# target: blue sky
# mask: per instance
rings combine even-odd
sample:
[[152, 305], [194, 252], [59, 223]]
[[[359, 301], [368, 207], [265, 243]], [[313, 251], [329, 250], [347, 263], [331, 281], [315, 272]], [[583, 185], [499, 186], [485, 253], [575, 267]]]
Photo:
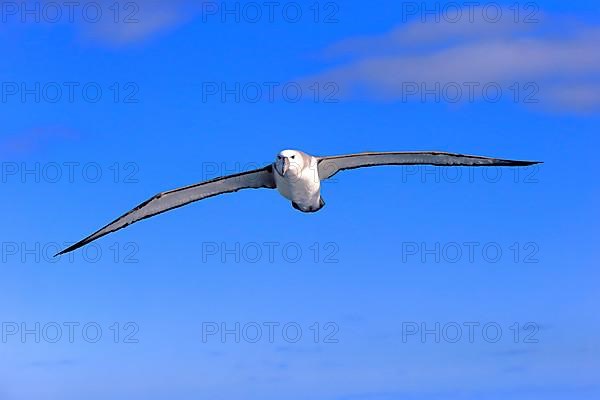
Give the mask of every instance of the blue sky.
[[[262, 16], [226, 14], [220, 2], [121, 2], [116, 23], [111, 1], [94, 3], [104, 14], [94, 23], [76, 9], [72, 22], [63, 4], [61, 20], [50, 23], [47, 2], [27, 2], [30, 10], [40, 9], [40, 23], [10, 2], [2, 2], [0, 141], [2, 223], [0, 389], [1, 399], [199, 399], [533, 399], [591, 399], [599, 396], [598, 291], [598, 214], [597, 155], [600, 102], [599, 18], [595, 1], [519, 3], [517, 22], [509, 3], [482, 3], [483, 7], [501, 5], [504, 18], [494, 23], [476, 7], [473, 20], [442, 13], [448, 3], [426, 3], [441, 14], [425, 14], [420, 2], [317, 2], [280, 3], [271, 20], [265, 3], [258, 3]], [[94, 247], [57, 260], [50, 257], [60, 245], [76, 241], [158, 192], [269, 163], [280, 149], [297, 148], [316, 155], [385, 150], [440, 150], [546, 162], [540, 167], [521, 170], [436, 170], [432, 168], [381, 168], [345, 172], [323, 186], [326, 208], [313, 215], [300, 214], [273, 191], [249, 191], [208, 200], [145, 221], [102, 239]], [[478, 83], [472, 99], [465, 95], [465, 81]], [[501, 96], [484, 95], [480, 87], [499, 88]], [[457, 325], [463, 334], [454, 344], [450, 338]], [[298, 22], [283, 10], [303, 12]], [[439, 332], [439, 344], [434, 334], [422, 336], [422, 328]], [[298, 99], [280, 88], [303, 91]], [[257, 325], [263, 335], [253, 344]], [[489, 337], [500, 327], [498, 340]]]

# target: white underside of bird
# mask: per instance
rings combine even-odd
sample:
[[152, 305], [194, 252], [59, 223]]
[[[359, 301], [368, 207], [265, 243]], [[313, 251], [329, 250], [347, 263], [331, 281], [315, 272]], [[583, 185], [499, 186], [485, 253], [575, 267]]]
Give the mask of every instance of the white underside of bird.
[[[314, 157], [289, 150], [280, 153], [274, 167], [274, 175], [276, 187], [278, 191], [282, 196], [291, 201], [294, 208], [304, 212], [315, 212], [320, 210], [325, 205], [320, 193], [321, 183], [318, 172], [318, 159]], [[295, 157], [303, 157], [302, 167]]]
[[514, 167], [534, 165], [539, 162], [509, 160], [442, 152], [374, 152], [325, 157], [316, 157], [297, 150], [284, 150], [278, 154], [274, 163], [263, 168], [223, 177], [166, 192], [159, 193], [89, 236], [56, 255], [61, 255], [77, 249], [112, 232], [119, 230], [139, 221], [194, 202], [227, 193], [236, 192], [243, 189], [277, 189], [282, 196], [291, 201], [294, 208], [305, 213], [312, 213], [321, 210], [325, 204], [321, 194], [321, 181], [328, 179], [344, 170], [366, 167], [400, 165], [430, 165], [448, 167], [486, 167], [493, 166]]

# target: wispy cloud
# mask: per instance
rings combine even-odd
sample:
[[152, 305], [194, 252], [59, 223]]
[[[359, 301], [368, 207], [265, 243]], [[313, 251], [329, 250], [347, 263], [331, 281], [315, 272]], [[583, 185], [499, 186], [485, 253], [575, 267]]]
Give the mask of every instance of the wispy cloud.
[[486, 390], [471, 389], [461, 390], [436, 391], [432, 390], [420, 392], [413, 391], [389, 392], [371, 392], [361, 393], [339, 396], [338, 400], [382, 400], [395, 399], [418, 400], [441, 400], [445, 399], [468, 400], [482, 399], [493, 400], [497, 400], [509, 398], [520, 400], [526, 400], [534, 398], [540, 398], [554, 400], [569, 398], [595, 398], [599, 391], [598, 385], [570, 385], [556, 383], [543, 386], [533, 385], [534, 384], [527, 385]]
[[[528, 104], [536, 104], [548, 110], [562, 110], [580, 112], [600, 111], [600, 26], [589, 26], [566, 20], [554, 20], [540, 16], [535, 23], [518, 23], [512, 20], [504, 20], [493, 23], [480, 17], [470, 20], [466, 18], [453, 22], [441, 18], [438, 23], [432, 18], [425, 22], [418, 20], [404, 24], [388, 33], [370, 37], [351, 38], [332, 45], [324, 53], [327, 57], [342, 60], [337, 66], [306, 78], [307, 82], [335, 82], [345, 97], [410, 101], [428, 99], [444, 101], [444, 94], [451, 102], [486, 99], [482, 89], [491, 83], [503, 90], [506, 98]], [[463, 94], [459, 97], [455, 96], [457, 88]]]
[[63, 360], [43, 361], [35, 361], [28, 364], [32, 367], [39, 368], [44, 368], [53, 369], [57, 367], [68, 367], [76, 365], [78, 363], [74, 360], [70, 359], [61, 359]]
[[[116, 3], [112, 0], [102, 0], [103, 8], [111, 9], [111, 19], [104, 18], [99, 23], [91, 24], [83, 24], [84, 37], [112, 45], [125, 45], [142, 41], [160, 33], [168, 31], [192, 19], [200, 13], [203, 1], [181, 0], [160, 1], [156, 0], [139, 1], [135, 2], [122, 0]], [[117, 18], [114, 10], [115, 4], [119, 4], [121, 9]]]
[[2, 9], [2, 26], [23, 29], [70, 27], [84, 40], [95, 43], [115, 47], [140, 43], [161, 33], [167, 32], [195, 18], [200, 14], [205, 0], [99, 0], [76, 2], [60, 2], [45, 0], [23, 0], [25, 1], [3, 2]]
[[69, 139], [77, 138], [78, 134], [71, 129], [60, 126], [40, 126], [23, 131], [17, 134], [11, 135], [4, 138], [0, 138], [0, 156], [8, 158], [17, 156], [17, 157], [29, 154], [39, 150], [56, 142]]

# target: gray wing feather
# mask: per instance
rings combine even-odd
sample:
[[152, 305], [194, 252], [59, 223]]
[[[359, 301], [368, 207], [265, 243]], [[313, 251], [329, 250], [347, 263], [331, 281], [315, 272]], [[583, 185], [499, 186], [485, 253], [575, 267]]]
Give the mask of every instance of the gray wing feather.
[[95, 240], [139, 221], [194, 202], [221, 194], [234, 192], [249, 188], [267, 188], [271, 189], [276, 188], [272, 172], [272, 166], [261, 169], [219, 178], [174, 190], [158, 194], [153, 197], [86, 238], [57, 254], [57, 256], [73, 251]]
[[378, 153], [361, 153], [346, 155], [318, 158], [318, 166], [319, 176], [321, 180], [330, 178], [339, 172], [345, 170], [366, 167], [390, 165], [423, 165], [446, 166], [469, 166], [473, 167], [486, 166], [505, 166], [509, 167], [520, 166], [527, 166], [540, 163], [538, 162], [509, 160], [441, 152], [380, 152]]

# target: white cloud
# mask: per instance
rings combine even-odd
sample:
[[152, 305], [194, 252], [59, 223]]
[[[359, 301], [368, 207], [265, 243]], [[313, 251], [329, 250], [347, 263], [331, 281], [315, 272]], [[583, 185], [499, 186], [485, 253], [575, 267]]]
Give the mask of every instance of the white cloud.
[[0, 17], [2, 25], [8, 28], [21, 29], [54, 29], [58, 27], [70, 27], [81, 35], [85, 39], [105, 45], [114, 46], [126, 45], [139, 42], [158, 34], [167, 31], [187, 22], [200, 15], [205, 0], [87, 0], [71, 2], [65, 2], [49, 0], [25, 0], [19, 1], [2, 2], [0, 9]]
[[169, 30], [194, 18], [200, 11], [202, 1], [182, 0], [171, 0], [167, 1], [151, 0], [133, 2], [122, 0], [118, 2], [121, 8], [117, 18], [115, 18], [115, 0], [102, 0], [103, 9], [110, 11], [109, 18], [104, 18], [98, 23], [82, 23], [83, 32], [85, 36], [94, 40], [113, 45], [124, 45], [141, 41], [160, 33]]
[[[539, 23], [527, 24], [504, 21], [493, 23], [481, 20], [463, 20], [453, 23], [442, 20], [439, 24], [431, 20], [425, 23], [418, 21], [408, 23], [383, 35], [345, 40], [330, 47], [324, 54], [333, 57], [347, 56], [340, 65], [305, 79], [306, 81], [335, 82], [340, 86], [341, 93], [348, 97], [364, 97], [407, 101], [427, 99], [426, 90], [442, 90], [459, 86], [463, 88], [462, 101], [468, 101], [468, 85], [476, 82], [480, 88], [492, 83], [502, 88], [505, 96], [515, 101], [521, 101], [527, 96], [522, 93], [515, 97], [515, 84], [521, 92], [528, 90], [527, 85], [535, 85], [530, 91], [540, 106], [550, 110], [583, 111], [600, 111], [599, 91], [600, 61], [600, 27], [589, 27], [566, 21], [552, 21], [541, 17]], [[472, 92], [479, 99], [486, 98], [476, 89]], [[408, 96], [409, 90], [415, 91], [415, 87], [419, 88], [415, 94]], [[436, 99], [431, 93], [429, 99]]]

